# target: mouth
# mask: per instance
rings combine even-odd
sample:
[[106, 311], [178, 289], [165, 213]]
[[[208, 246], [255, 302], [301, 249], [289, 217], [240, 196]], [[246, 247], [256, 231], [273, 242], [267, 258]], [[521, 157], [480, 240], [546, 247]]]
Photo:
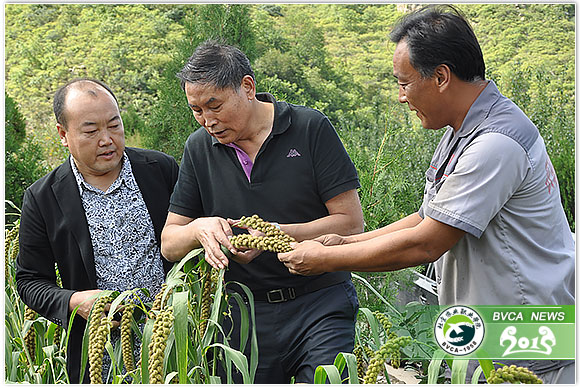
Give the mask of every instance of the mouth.
[[223, 129], [225, 130], [217, 131], [210, 132], [211, 136], [217, 137], [221, 137], [224, 136], [227, 130], [228, 129]]
[[110, 151], [107, 151], [99, 154], [98, 157], [100, 157], [108, 159], [112, 158], [116, 153], [115, 149]]

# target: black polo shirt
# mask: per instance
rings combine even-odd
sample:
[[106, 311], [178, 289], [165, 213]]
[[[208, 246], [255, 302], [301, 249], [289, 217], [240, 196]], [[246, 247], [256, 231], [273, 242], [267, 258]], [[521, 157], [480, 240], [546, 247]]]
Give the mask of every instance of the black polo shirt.
[[[356, 169], [328, 118], [316, 110], [275, 100], [271, 94], [261, 93], [256, 96], [261, 101], [274, 103], [275, 108], [273, 129], [256, 156], [249, 181], [233, 148], [220, 143], [202, 128], [191, 134], [186, 142], [178, 180], [171, 198], [169, 211], [192, 218], [216, 216], [235, 219], [256, 214], [266, 221], [282, 223], [300, 223], [307, 222], [329, 215], [324, 203], [339, 194], [360, 187]], [[264, 252], [246, 266], [231, 261], [225, 279], [239, 281], [254, 290], [301, 286], [317, 277], [306, 277], [289, 274], [287, 268], [277, 260], [276, 253]], [[350, 278], [349, 272], [332, 276], [344, 276], [345, 280]], [[234, 233], [244, 233], [239, 229], [234, 227]]]

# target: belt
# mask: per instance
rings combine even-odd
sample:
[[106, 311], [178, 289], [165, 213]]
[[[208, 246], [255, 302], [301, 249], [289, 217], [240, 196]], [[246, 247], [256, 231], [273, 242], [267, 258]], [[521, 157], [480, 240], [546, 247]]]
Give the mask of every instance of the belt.
[[280, 288], [268, 290], [252, 290], [255, 301], [259, 301], [271, 303], [279, 303], [293, 300], [302, 295], [316, 291], [334, 285], [342, 283], [348, 280], [350, 276], [345, 278], [344, 274], [339, 274], [342, 276], [336, 276], [337, 274], [330, 274], [313, 281], [303, 286]]

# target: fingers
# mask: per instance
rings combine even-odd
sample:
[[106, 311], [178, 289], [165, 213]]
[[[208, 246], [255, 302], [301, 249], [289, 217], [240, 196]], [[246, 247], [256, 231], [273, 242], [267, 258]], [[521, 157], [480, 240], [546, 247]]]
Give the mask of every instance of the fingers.
[[232, 218], [227, 218], [227, 221], [230, 226], [235, 227], [244, 228], [241, 226], [237, 224], [241, 221], [239, 219], [235, 220], [231, 219]]
[[111, 323], [111, 330], [113, 330], [117, 329], [120, 325], [120, 321], [112, 320]]
[[[228, 251], [232, 254], [237, 254], [237, 249], [230, 243], [229, 236], [233, 235], [229, 222], [224, 219], [217, 217], [211, 217], [213, 218], [199, 219], [198, 224], [198, 228], [199, 234], [197, 238], [205, 250], [205, 260], [213, 267], [217, 269], [224, 269], [229, 263], [227, 255]], [[226, 249], [222, 250], [222, 245]]]
[[263, 252], [263, 251], [255, 249], [250, 249], [243, 252], [239, 252], [233, 259], [237, 262], [241, 264], [247, 264], [249, 263], [259, 255]]

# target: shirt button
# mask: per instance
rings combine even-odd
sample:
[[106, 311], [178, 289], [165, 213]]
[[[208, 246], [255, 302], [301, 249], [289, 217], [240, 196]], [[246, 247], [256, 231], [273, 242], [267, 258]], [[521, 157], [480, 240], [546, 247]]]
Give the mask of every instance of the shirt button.
[[244, 165], [248, 165], [248, 161], [246, 160], [244, 160], [243, 163]]

